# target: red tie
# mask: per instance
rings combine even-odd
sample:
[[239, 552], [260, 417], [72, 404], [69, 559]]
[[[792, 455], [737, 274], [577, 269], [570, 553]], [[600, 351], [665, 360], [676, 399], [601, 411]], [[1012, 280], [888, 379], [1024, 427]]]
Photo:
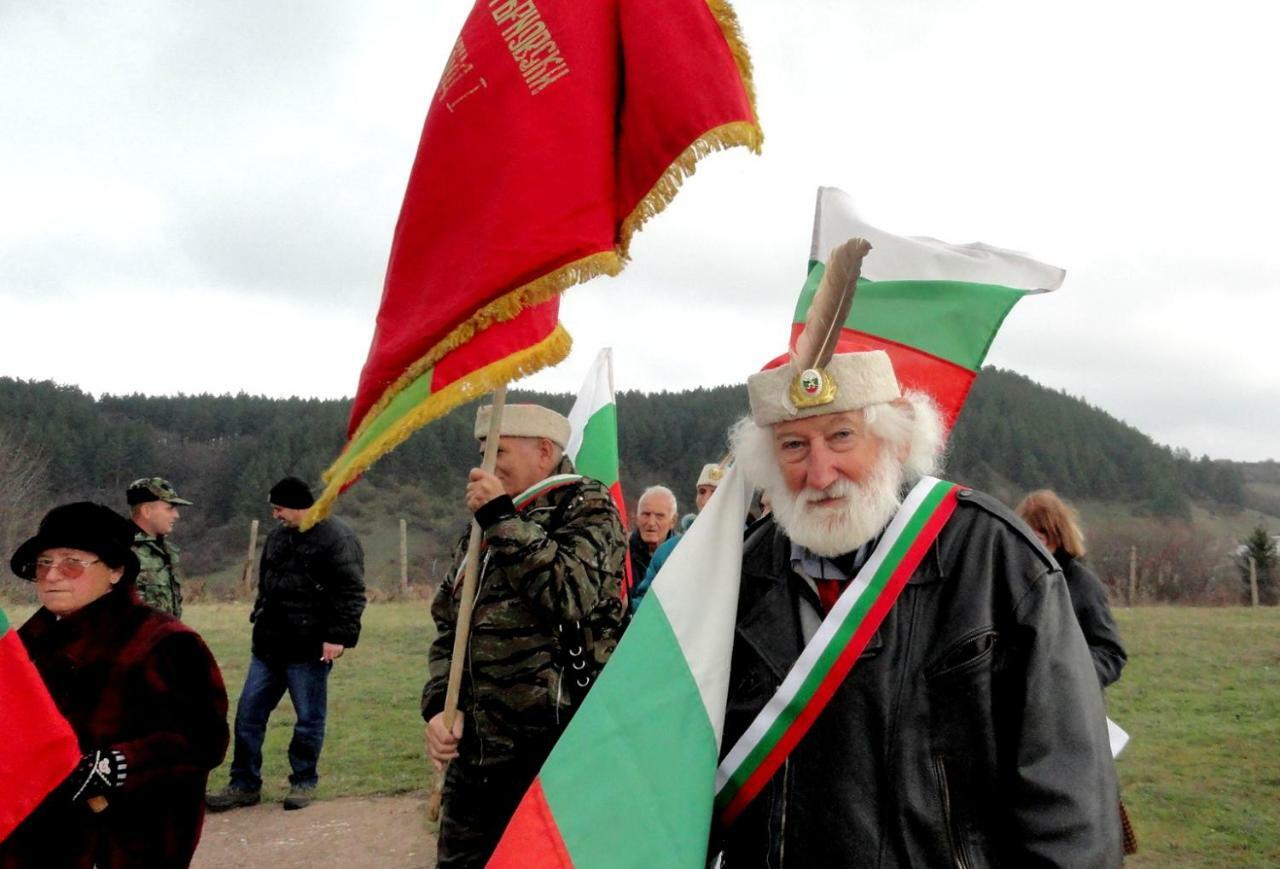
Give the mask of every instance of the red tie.
[[843, 591], [848, 584], [848, 580], [828, 579], [817, 579], [816, 583], [824, 615], [829, 614]]

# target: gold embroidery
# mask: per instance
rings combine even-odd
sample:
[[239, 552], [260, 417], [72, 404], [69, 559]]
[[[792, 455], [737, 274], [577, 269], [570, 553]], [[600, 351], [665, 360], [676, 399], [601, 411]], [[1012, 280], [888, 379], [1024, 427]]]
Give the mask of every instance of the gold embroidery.
[[[467, 76], [476, 69], [470, 61], [467, 46], [460, 35], [451, 52], [437, 92], [437, 98], [452, 113], [458, 104], [479, 90], [487, 87], [487, 82], [483, 76], [474, 77], [476, 81], [467, 81]], [[462, 90], [461, 85], [470, 85]]]
[[500, 33], [531, 94], [538, 94], [551, 84], [568, 75], [570, 69], [533, 0], [490, 0], [490, 9], [495, 24], [502, 26]]

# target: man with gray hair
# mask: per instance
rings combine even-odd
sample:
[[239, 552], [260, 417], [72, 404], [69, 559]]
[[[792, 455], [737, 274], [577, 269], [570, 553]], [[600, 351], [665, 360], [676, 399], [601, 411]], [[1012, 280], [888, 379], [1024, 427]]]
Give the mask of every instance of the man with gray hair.
[[[630, 599], [630, 606], [633, 614], [667, 559], [680, 541], [681, 536], [673, 536], [656, 546], [643, 577], [636, 584]], [[701, 512], [718, 487], [724, 475], [724, 469], [719, 463], [709, 463], [703, 465], [697, 481], [695, 503], [697, 511]], [[688, 524], [684, 527], [685, 531], [697, 515], [686, 517]]]
[[1034, 535], [997, 500], [934, 478], [945, 433], [940, 413], [928, 395], [902, 391], [886, 352], [813, 353], [801, 335], [790, 360], [748, 378], [751, 412], [730, 435], [738, 465], [769, 499], [773, 515], [759, 524], [746, 543], [722, 749], [719, 844], [727, 866], [796, 866], [1120, 866], [1121, 844], [1116, 780], [1100, 691], [1059, 568]]
[[[431, 606], [438, 633], [429, 650], [429, 673], [421, 699], [427, 753], [439, 773], [446, 767], [436, 863], [442, 869], [468, 869], [485, 865], [515, 809], [565, 726], [616, 646], [624, 625], [623, 583], [626, 546], [620, 516], [605, 485], [577, 474], [564, 450], [570, 435], [570, 422], [559, 413], [534, 404], [510, 404], [501, 419], [495, 470], [471, 469], [464, 500], [484, 534], [457, 713], [449, 727], [444, 714], [455, 635], [462, 606], [462, 580], [468, 535], [459, 538], [452, 568]], [[491, 407], [479, 407], [474, 431], [483, 448], [490, 426]]]
[[655, 550], [665, 541], [673, 537], [675, 526], [679, 516], [676, 496], [667, 486], [655, 485], [645, 489], [638, 500], [635, 527], [630, 535], [629, 546], [632, 574], [639, 582], [644, 578]]

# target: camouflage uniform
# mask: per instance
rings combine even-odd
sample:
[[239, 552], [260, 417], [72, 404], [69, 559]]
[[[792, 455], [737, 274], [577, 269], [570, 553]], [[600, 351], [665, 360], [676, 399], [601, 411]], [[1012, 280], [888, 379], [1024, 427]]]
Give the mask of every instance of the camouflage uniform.
[[133, 550], [141, 565], [136, 584], [139, 595], [144, 603], [154, 608], [181, 618], [182, 610], [181, 575], [179, 569], [179, 550], [163, 537], [156, 537], [139, 530], [134, 537]]
[[[582, 478], [543, 493], [514, 513], [508, 499], [497, 499], [476, 514], [484, 530], [484, 549], [458, 709], [466, 716], [458, 758], [450, 764], [445, 790], [439, 844], [439, 867], [482, 865], [487, 860], [508, 819], [571, 715], [569, 676], [561, 676], [567, 651], [559, 640], [558, 624], [579, 625], [586, 635], [585, 649], [603, 667], [621, 635], [624, 616], [622, 589], [626, 539], [608, 490], [597, 481]], [[442, 585], [431, 608], [439, 632], [429, 651], [429, 679], [422, 696], [423, 717], [428, 720], [443, 709], [460, 597], [460, 570], [467, 543], [464, 537], [456, 548], [451, 580]], [[501, 501], [508, 507], [496, 517], [485, 513]], [[565, 458], [554, 473], [572, 473], [572, 464]]]
[[[163, 536], [154, 536], [140, 529], [135, 534], [133, 550], [140, 563], [140, 570], [136, 584], [139, 596], [146, 605], [182, 618], [181, 574], [179, 568], [179, 550]], [[126, 498], [131, 507], [151, 501], [161, 501], [180, 506], [190, 506], [193, 502], [179, 497], [171, 484], [161, 477], [136, 479], [128, 488]]]

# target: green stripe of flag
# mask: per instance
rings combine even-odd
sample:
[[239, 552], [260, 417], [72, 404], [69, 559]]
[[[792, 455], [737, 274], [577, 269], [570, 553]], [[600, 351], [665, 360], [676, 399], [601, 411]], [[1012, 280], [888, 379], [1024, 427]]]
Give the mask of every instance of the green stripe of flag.
[[[975, 372], [980, 368], [996, 332], [1015, 303], [1025, 295], [1027, 291], [998, 285], [953, 281], [871, 281], [862, 277], [859, 281], [853, 304], [845, 326], [916, 348]], [[809, 275], [796, 306], [794, 322], [803, 323], [825, 268], [822, 263], [810, 262]]]
[[619, 464], [617, 444], [617, 412], [615, 404], [610, 403], [599, 408], [588, 419], [584, 427], [581, 446], [574, 460], [575, 468], [582, 474], [603, 482], [607, 487], [619, 480]]
[[[541, 773], [543, 790], [575, 866], [702, 866], [711, 825], [708, 805], [713, 789], [718, 746], [701, 694], [659, 597], [652, 594], [629, 628], [623, 644], [610, 662], [607, 671], [558, 743]], [[600, 804], [598, 782], [610, 782], [609, 792], [622, 797], [616, 805]], [[642, 797], [628, 802], [628, 794]], [[625, 842], [625, 855], [617, 850]]]
[[2, 608], [0, 608], [0, 636], [2, 636], [9, 630], [10, 624], [6, 614]]
[[378, 439], [431, 395], [434, 367], [426, 371], [392, 399], [387, 406], [368, 426], [357, 439], [350, 443], [330, 470], [331, 475], [336, 476], [342, 474], [355, 459], [365, 453], [371, 444]]

